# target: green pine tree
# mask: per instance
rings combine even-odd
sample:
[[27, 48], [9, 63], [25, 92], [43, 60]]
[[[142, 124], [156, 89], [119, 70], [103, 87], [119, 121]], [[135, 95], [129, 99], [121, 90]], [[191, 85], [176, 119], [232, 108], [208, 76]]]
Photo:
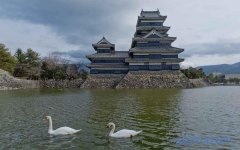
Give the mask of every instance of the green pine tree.
[[2, 69], [6, 71], [7, 71], [12, 74], [14, 71], [14, 69], [17, 63], [17, 61], [15, 57], [11, 55], [11, 54], [8, 48], [5, 47], [5, 45], [0, 43], [0, 69]]

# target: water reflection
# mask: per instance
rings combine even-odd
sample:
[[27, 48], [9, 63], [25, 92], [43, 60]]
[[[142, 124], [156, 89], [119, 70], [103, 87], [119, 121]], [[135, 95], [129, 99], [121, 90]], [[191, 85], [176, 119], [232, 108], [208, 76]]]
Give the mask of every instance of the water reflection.
[[[116, 123], [118, 129], [125, 127], [131, 129], [140, 130], [144, 130], [144, 135], [136, 137], [134, 141], [130, 142], [132, 147], [140, 146], [141, 147], [148, 147], [153, 145], [158, 148], [165, 147], [172, 144], [169, 143], [174, 141], [170, 140], [176, 136], [173, 132], [168, 132], [174, 129], [175, 121], [178, 117], [178, 102], [179, 102], [176, 98], [181, 94], [181, 90], [92, 90], [90, 94], [92, 98], [92, 107], [90, 115], [93, 121], [95, 121], [91, 123], [97, 123], [103, 126], [107, 124], [106, 123], [111, 121]], [[113, 145], [125, 145], [124, 142], [128, 142], [126, 140], [122, 143], [118, 140], [119, 143], [117, 144], [113, 141]], [[129, 144], [125, 144], [128, 146], [129, 148]], [[110, 131], [106, 131], [107, 133]]]

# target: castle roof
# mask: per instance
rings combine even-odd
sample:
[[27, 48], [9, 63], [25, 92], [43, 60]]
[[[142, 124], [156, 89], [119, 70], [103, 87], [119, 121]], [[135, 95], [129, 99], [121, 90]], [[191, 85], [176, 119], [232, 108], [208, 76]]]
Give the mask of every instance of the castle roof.
[[114, 45], [111, 43], [103, 36], [103, 38], [98, 42], [96, 43], [99, 44], [107, 44]]
[[154, 11], [144, 11], [142, 10], [140, 14], [140, 16], [138, 16], [138, 19], [155, 19], [159, 20], [159, 19], [164, 21], [167, 17], [168, 16], [162, 16], [159, 11], [160, 10]]
[[144, 42], [145, 40], [145, 42], [150, 41], [154, 42], [155, 41], [159, 41], [163, 42], [164, 41], [168, 41], [172, 42], [176, 40], [176, 37], [172, 37], [164, 36], [163, 37], [155, 38], [148, 38], [134, 37], [133, 39], [134, 43], [136, 41], [140, 42]]
[[151, 29], [160, 30], [164, 30], [168, 31], [170, 28], [171, 27], [163, 26], [140, 26], [136, 27], [137, 32], [139, 30], [153, 30]]
[[96, 53], [91, 55], [87, 55], [87, 58], [125, 58], [129, 57], [128, 52], [129, 51], [113, 51], [115, 52], [107, 53]]
[[140, 16], [143, 17], [160, 17], [161, 16], [159, 10], [155, 11], [143, 11], [142, 9]]
[[123, 70], [128, 70], [128, 66], [123, 64], [115, 64], [111, 63], [109, 64], [105, 63], [103, 64], [97, 63], [94, 63], [87, 65], [87, 67], [92, 68], [108, 69], [110, 68], [114, 70], [115, 69], [120, 70], [118, 69]]
[[168, 47], [152, 48], [146, 48], [148, 49], [144, 48], [135, 47], [133, 48], [132, 48], [128, 51], [132, 52], [143, 53], [180, 53], [184, 51], [184, 49], [173, 47]]
[[113, 47], [114, 49], [115, 45], [115, 44], [110, 43], [104, 36], [100, 41], [94, 44], [91, 45], [95, 48], [99, 48], [98, 47], [100, 48], [103, 47]]
[[149, 33], [144, 36], [143, 38], [147, 38], [151, 35], [156, 35], [156, 37], [160, 37], [158, 38], [163, 37], [164, 37], [164, 36], [154, 29], [152, 29]]
[[144, 58], [138, 59], [130, 58], [126, 58], [125, 61], [128, 62], [144, 63], [146, 62], [151, 63], [166, 62], [174, 63], [178, 63], [184, 61], [184, 59], [178, 58], [168, 58], [154, 59]]

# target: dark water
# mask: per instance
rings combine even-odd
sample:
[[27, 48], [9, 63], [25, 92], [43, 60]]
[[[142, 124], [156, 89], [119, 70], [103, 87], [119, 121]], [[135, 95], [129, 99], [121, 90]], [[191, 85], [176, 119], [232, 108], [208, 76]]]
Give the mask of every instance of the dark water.
[[[206, 88], [178, 90], [177, 89], [151, 90], [84, 90], [80, 89], [64, 90], [48, 90], [50, 89], [36, 90], [0, 91], [0, 149], [95, 149], [127, 149], [131, 150], [140, 149], [240, 149], [240, 87], [208, 87]], [[116, 123], [117, 130], [124, 128], [140, 130], [144, 132], [132, 139], [114, 139], [108, 137], [109, 129], [106, 128], [106, 124], [110, 121]], [[61, 136], [49, 136], [47, 133], [48, 127], [48, 123], [42, 120], [45, 115], [51, 115], [53, 118], [53, 128], [68, 126], [77, 129], [83, 129], [80, 133], [75, 135]]]

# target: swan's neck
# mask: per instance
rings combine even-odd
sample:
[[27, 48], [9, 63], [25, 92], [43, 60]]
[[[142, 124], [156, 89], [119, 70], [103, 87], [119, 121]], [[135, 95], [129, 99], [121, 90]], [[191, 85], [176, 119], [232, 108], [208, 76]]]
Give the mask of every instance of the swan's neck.
[[115, 125], [114, 124], [109, 134], [110, 136], [114, 134], [115, 129]]
[[49, 118], [49, 127], [48, 131], [49, 133], [53, 131], [52, 120], [53, 119]]

